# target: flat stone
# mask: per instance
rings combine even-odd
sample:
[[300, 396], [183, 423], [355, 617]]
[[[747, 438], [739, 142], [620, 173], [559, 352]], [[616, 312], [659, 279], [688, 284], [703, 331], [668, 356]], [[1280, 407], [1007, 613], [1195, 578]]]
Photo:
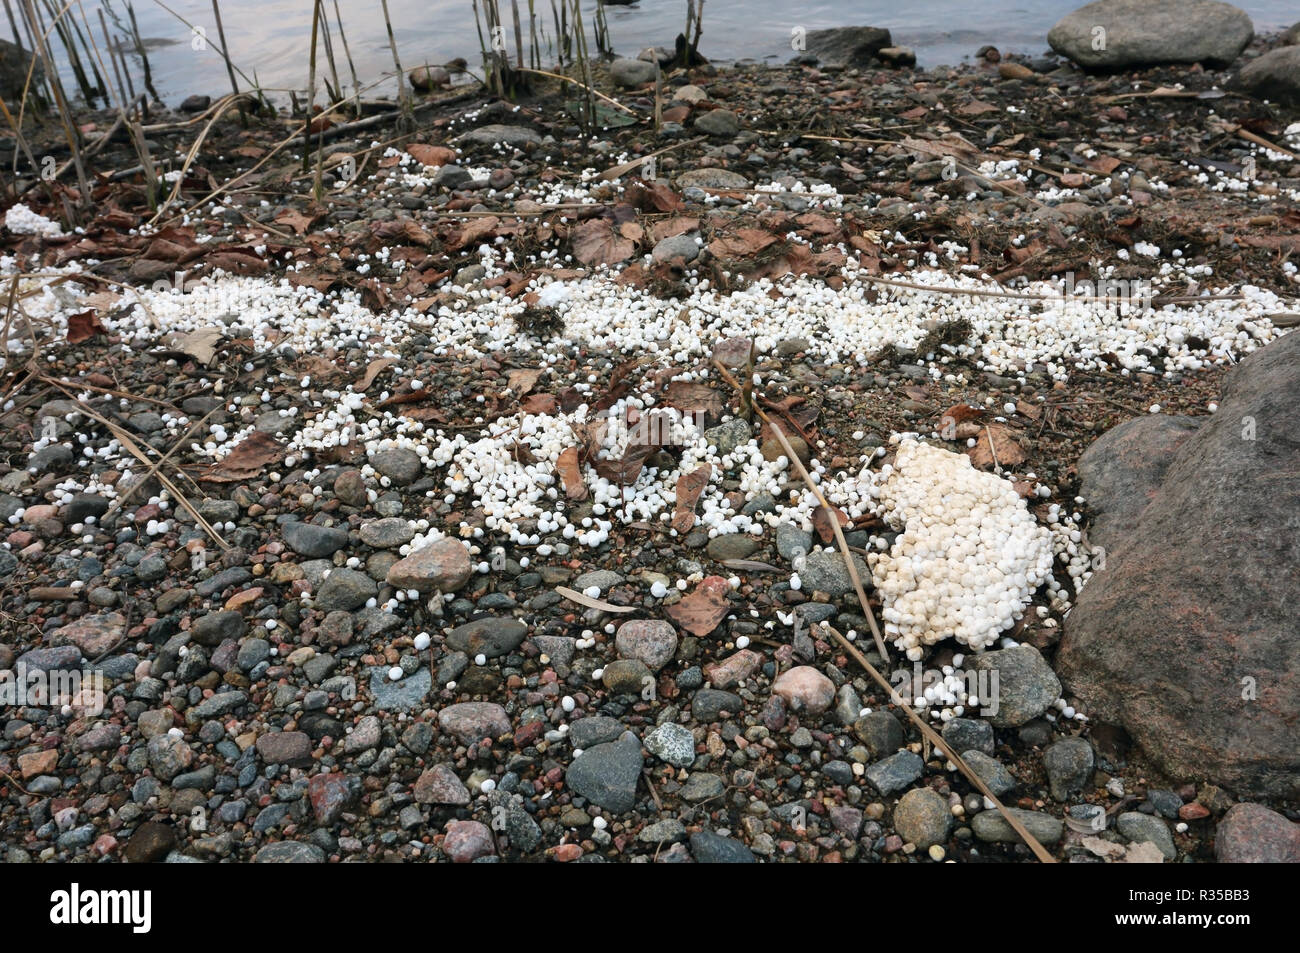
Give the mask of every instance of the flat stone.
[[531, 144], [541, 144], [541, 137], [534, 131], [526, 127], [494, 124], [479, 127], [463, 134], [457, 138], [456, 142], [467, 145], [493, 146], [499, 143], [519, 149]]
[[446, 644], [451, 648], [463, 652], [472, 657], [482, 654], [490, 659], [506, 655], [515, 650], [523, 641], [527, 633], [527, 625], [523, 621], [508, 617], [486, 617], [466, 623], [452, 630], [447, 637]]
[[1135, 811], [1118, 814], [1115, 825], [1117, 832], [1135, 844], [1149, 843], [1154, 843], [1166, 860], [1174, 860], [1177, 856], [1177, 850], [1167, 823], [1161, 818]]
[[438, 721], [442, 730], [454, 736], [460, 743], [468, 745], [487, 738], [495, 739], [512, 731], [511, 721], [504, 708], [498, 704], [485, 702], [467, 702], [448, 706], [439, 712]]
[[[1023, 842], [1021, 838], [997, 810], [986, 810], [975, 815], [971, 822], [972, 831], [979, 840], [992, 843], [1018, 844]], [[1046, 847], [1054, 846], [1061, 838], [1064, 828], [1063, 821], [1048, 814], [1015, 808], [1007, 809], [1028, 831], [1031, 835]]]
[[119, 613], [111, 612], [85, 616], [73, 622], [55, 629], [49, 636], [50, 644], [54, 646], [65, 645], [75, 645], [86, 658], [94, 658], [108, 651], [119, 643], [126, 633], [126, 617]]
[[316, 608], [326, 612], [337, 610], [354, 610], [364, 606], [369, 599], [377, 596], [378, 588], [375, 582], [366, 574], [350, 569], [336, 568], [325, 578], [317, 589], [314, 596], [314, 604]]
[[327, 858], [324, 850], [317, 845], [298, 841], [279, 841], [268, 844], [257, 851], [253, 858], [253, 863], [309, 863], [320, 864], [325, 863]]
[[414, 589], [422, 593], [440, 592], [447, 593], [459, 590], [468, 582], [473, 573], [473, 567], [468, 550], [455, 539], [443, 538], [423, 547], [392, 565], [387, 572], [387, 583], [402, 589]]
[[1050, 745], [1044, 753], [1043, 759], [1052, 797], [1058, 801], [1067, 801], [1070, 795], [1083, 792], [1092, 777], [1095, 759], [1091, 744], [1084, 738], [1074, 737], [1060, 740]]
[[460, 806], [468, 804], [471, 798], [468, 791], [452, 767], [447, 764], [438, 764], [424, 771], [416, 782], [413, 791], [413, 796], [417, 803], [426, 804], [442, 804]]
[[750, 848], [734, 838], [723, 836], [711, 831], [700, 831], [691, 835], [689, 839], [691, 853], [697, 863], [757, 863], [756, 858]]
[[396, 548], [409, 542], [416, 534], [408, 520], [398, 517], [390, 517], [365, 523], [360, 527], [359, 534], [362, 542], [371, 547], [381, 549]]
[[335, 527], [327, 527], [300, 521], [290, 521], [281, 525], [280, 531], [285, 542], [295, 553], [310, 558], [327, 558], [348, 545], [349, 535], [346, 530]]
[[256, 744], [257, 752], [266, 763], [276, 764], [301, 765], [311, 761], [312, 741], [306, 733], [299, 731], [277, 731], [264, 733], [258, 737]]
[[924, 767], [924, 763], [920, 756], [910, 751], [901, 751], [868, 766], [865, 770], [865, 777], [881, 795], [887, 797], [904, 789], [921, 777]]
[[615, 813], [630, 811], [635, 804], [637, 787], [643, 765], [640, 741], [628, 732], [617, 741], [586, 749], [566, 770], [565, 783], [570, 790], [600, 807]]

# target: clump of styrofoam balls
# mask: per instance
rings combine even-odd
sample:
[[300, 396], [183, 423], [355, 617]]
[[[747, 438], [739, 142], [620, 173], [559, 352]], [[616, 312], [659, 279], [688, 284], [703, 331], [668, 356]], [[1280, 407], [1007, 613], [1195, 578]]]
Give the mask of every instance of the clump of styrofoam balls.
[[34, 211], [24, 204], [18, 203], [8, 209], [5, 214], [4, 223], [10, 232], [17, 234], [27, 234], [50, 238], [61, 237], [64, 233], [59, 224]]
[[873, 582], [882, 597], [886, 635], [913, 661], [922, 658], [924, 648], [949, 637], [975, 650], [983, 650], [1019, 618], [1034, 591], [1050, 576], [1053, 563], [1052, 535], [1036, 521], [1010, 482], [974, 469], [968, 457], [906, 437], [899, 442], [894, 463], [883, 468], [875, 490], [885, 521], [902, 532], [888, 552], [869, 556]]

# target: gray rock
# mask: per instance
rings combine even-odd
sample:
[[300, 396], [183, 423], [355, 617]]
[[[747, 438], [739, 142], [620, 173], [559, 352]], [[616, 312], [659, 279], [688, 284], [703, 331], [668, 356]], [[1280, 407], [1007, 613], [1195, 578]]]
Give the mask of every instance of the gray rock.
[[1052, 797], [1058, 801], [1066, 801], [1072, 795], [1083, 791], [1092, 777], [1095, 759], [1091, 744], [1085, 738], [1073, 737], [1055, 742], [1046, 749], [1043, 756], [1044, 768], [1047, 774]]
[[471, 657], [481, 654], [489, 658], [496, 658], [510, 653], [522, 643], [527, 633], [527, 624], [517, 619], [506, 617], [488, 617], [475, 620], [457, 627], [447, 637], [446, 644], [453, 649], [467, 653]]
[[654, 63], [638, 59], [618, 58], [611, 62], [609, 68], [611, 77], [615, 84], [621, 87], [628, 88], [639, 86], [654, 81], [656, 73], [656, 67]]
[[636, 835], [639, 842], [653, 844], [670, 844], [682, 840], [686, 835], [686, 830], [683, 824], [675, 818], [669, 817], [646, 826]]
[[896, 716], [885, 710], [875, 710], [855, 720], [852, 727], [853, 736], [867, 748], [873, 759], [881, 759], [898, 751], [904, 745], [905, 735], [903, 727]]
[[1176, 451], [1198, 426], [1198, 419], [1150, 413], [1116, 426], [1088, 447], [1078, 462], [1082, 496], [1086, 498], [1093, 521], [1088, 530], [1089, 542], [1100, 559], [1099, 547], [1108, 555], [1119, 549], [1122, 542], [1131, 536], [1133, 526], [1157, 492]]
[[901, 751], [868, 766], [865, 770], [865, 777], [881, 795], [887, 797], [906, 788], [923, 775], [924, 763], [920, 756], [910, 751]]
[[943, 725], [941, 736], [959, 755], [970, 750], [977, 750], [992, 756], [995, 749], [995, 737], [992, 725], [983, 720], [964, 718], [954, 718]]
[[369, 691], [374, 707], [379, 710], [408, 710], [422, 707], [426, 697], [432, 689], [432, 676], [427, 667], [423, 667], [397, 681], [391, 681], [388, 676], [388, 667], [380, 666], [370, 670]]
[[688, 235], [676, 235], [659, 241], [652, 250], [652, 260], [656, 263], [670, 262], [679, 258], [684, 264], [690, 264], [700, 255], [701, 247], [694, 238]]
[[391, 517], [367, 522], [360, 527], [359, 534], [363, 543], [377, 549], [389, 549], [398, 547], [410, 541], [416, 533], [408, 520], [398, 517]]
[[689, 841], [691, 853], [697, 863], [756, 863], [757, 861], [752, 851], [742, 843], [734, 838], [723, 836], [711, 831], [700, 831], [691, 835]]
[[1013, 775], [996, 759], [978, 750], [972, 749], [960, 753], [961, 757], [977, 776], [986, 784], [996, 797], [1000, 798], [1016, 787], [1017, 782]]
[[805, 52], [816, 56], [822, 65], [844, 67], [866, 67], [872, 65], [881, 49], [893, 46], [890, 30], [864, 26], [845, 27], [808, 31], [805, 37], [806, 44]]
[[716, 168], [704, 168], [682, 172], [677, 176], [676, 183], [679, 189], [684, 190], [688, 188], [713, 189], [749, 189], [750, 181], [742, 175], [733, 171]]
[[781, 557], [790, 562], [798, 557], [807, 555], [812, 548], [812, 534], [788, 523], [781, 523], [776, 527], [775, 536], [777, 550]]
[[570, 723], [569, 740], [575, 749], [585, 749], [616, 740], [622, 736], [626, 728], [619, 720], [603, 715], [591, 715]]
[[325, 612], [336, 610], [352, 610], [360, 608], [371, 598], [377, 595], [378, 587], [372, 579], [363, 573], [349, 569], [334, 569], [316, 590], [314, 602], [315, 607]]
[[989, 720], [996, 727], [1017, 727], [1043, 714], [1061, 695], [1061, 683], [1036, 648], [1025, 644], [1013, 648], [987, 652], [968, 661], [967, 671], [987, 672], [987, 683], [993, 696], [993, 704], [986, 698], [982, 711], [989, 711]]
[[[1207, 780], [1249, 796], [1300, 797], [1300, 746], [1295, 745], [1294, 712], [1300, 708], [1300, 654], [1295, 651], [1295, 606], [1300, 603], [1300, 574], [1279, 569], [1300, 564], [1300, 482], [1287, 477], [1300, 465], [1300, 449], [1288, 409], [1300, 398], [1300, 335], [1287, 334], [1245, 358], [1225, 375], [1219, 409], [1176, 452], [1159, 491], [1129, 532], [1129, 542], [1108, 555], [1107, 569], [1094, 573], [1067, 619], [1055, 665], [1071, 692], [1086, 703], [1091, 719], [1121, 725], [1163, 774], [1174, 780]], [[1177, 692], [1152, 688], [1177, 685]]]
[[628, 732], [617, 741], [586, 749], [569, 767], [565, 776], [566, 787], [600, 807], [617, 814], [632, 810], [636, 800], [636, 790], [643, 764], [640, 742]]
[[657, 727], [645, 737], [643, 743], [646, 750], [668, 763], [681, 768], [689, 768], [695, 761], [695, 744], [692, 732], [684, 726], [671, 722], [665, 722]]
[[[810, 593], [816, 591], [825, 592], [833, 598], [839, 598], [855, 591], [845, 560], [841, 553], [823, 550], [807, 555], [804, 570], [799, 573], [803, 590]], [[860, 580], [865, 588], [870, 585], [870, 572], [860, 556], [854, 555], [853, 560]]]
[[760, 546], [759, 541], [746, 534], [735, 533], [715, 537], [706, 545], [706, 550], [710, 558], [720, 562], [731, 559], [749, 559]]
[[278, 841], [267, 845], [259, 849], [253, 858], [253, 863], [325, 863], [327, 858], [324, 850], [317, 845], [299, 841]]
[[697, 723], [706, 724], [719, 720], [723, 711], [734, 714], [744, 711], [744, 704], [741, 698], [733, 693], [714, 689], [699, 689], [692, 698], [691, 709], [693, 718]]
[[720, 108], [711, 110], [700, 115], [695, 120], [694, 125], [696, 129], [716, 138], [732, 138], [740, 131], [739, 118], [730, 110]]
[[1293, 106], [1300, 105], [1300, 46], [1287, 46], [1272, 50], [1247, 63], [1240, 71], [1235, 85], [1250, 92], [1258, 98], [1281, 104]]
[[719, 797], [725, 793], [726, 785], [723, 779], [715, 774], [704, 772], [696, 772], [691, 774], [680, 792], [680, 796], [685, 800], [691, 803], [698, 803], [711, 800]]
[[1096, 0], [1066, 15], [1048, 32], [1048, 42], [1055, 51], [1088, 69], [1109, 70], [1174, 63], [1202, 63], [1212, 66], [1225, 66], [1237, 58], [1253, 36], [1253, 25], [1247, 13], [1219, 0]]
[[349, 535], [347, 531], [336, 527], [326, 527], [299, 521], [285, 522], [281, 527], [281, 533], [287, 545], [297, 554], [311, 558], [326, 558], [348, 545]]
[[534, 131], [526, 127], [495, 124], [490, 124], [468, 131], [457, 138], [456, 142], [467, 145], [491, 146], [501, 143], [520, 150], [530, 144], [536, 145], [541, 143], [541, 137]]
[[422, 471], [423, 465], [419, 456], [416, 452], [407, 448], [399, 447], [378, 450], [368, 456], [369, 462], [377, 473], [388, 478], [395, 486], [405, 486], [415, 481]]
[[1150, 842], [1156, 845], [1166, 860], [1174, 860], [1177, 856], [1177, 850], [1167, 823], [1161, 818], [1135, 811], [1118, 814], [1115, 825], [1117, 832], [1135, 844]]
[[233, 609], [219, 612], [210, 612], [197, 619], [193, 624], [190, 631], [191, 639], [198, 644], [209, 647], [217, 647], [226, 639], [237, 640], [243, 636], [246, 630], [246, 624], [241, 614]]
[[[988, 810], [976, 814], [971, 821], [972, 831], [979, 840], [992, 843], [1018, 844], [1022, 842], [1021, 838], [997, 810]], [[1047, 814], [1015, 808], [1008, 808], [1008, 812], [1016, 818], [1029, 832], [1036, 839], [1046, 847], [1056, 844], [1063, 834], [1064, 825], [1061, 820]]]

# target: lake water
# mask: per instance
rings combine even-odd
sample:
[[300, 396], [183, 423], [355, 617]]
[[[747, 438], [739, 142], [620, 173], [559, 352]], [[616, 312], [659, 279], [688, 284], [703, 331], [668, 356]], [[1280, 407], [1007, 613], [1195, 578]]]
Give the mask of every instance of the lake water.
[[[780, 64], [792, 57], [791, 31], [849, 25], [889, 27], [896, 43], [915, 48], [922, 66], [959, 63], [986, 42], [1004, 50], [1039, 55], [1047, 50], [1046, 32], [1062, 15], [1082, 4], [1073, 0], [912, 0], [908, 3], [746, 0], [705, 0], [700, 51], [720, 61], [747, 58]], [[232, 60], [267, 89], [306, 88], [312, 4], [309, 0], [220, 0], [221, 13]], [[230, 90], [224, 64], [216, 50], [155, 0], [134, 0], [141, 36], [160, 42], [148, 53], [156, 88], [173, 105], [188, 93], [220, 94]], [[478, 70], [478, 35], [471, 0], [388, 0], [401, 61], [406, 68], [464, 57]], [[685, 25], [686, 0], [643, 0], [630, 6], [606, 6], [606, 16], [615, 50], [632, 55], [650, 45], [670, 46]], [[393, 68], [380, 0], [337, 0], [350, 50], [363, 84], [380, 78]], [[1259, 33], [1285, 28], [1300, 18], [1294, 0], [1254, 0], [1237, 4], [1251, 15]], [[167, 7], [215, 39], [217, 35], [211, 0], [168, 0]], [[101, 36], [96, 8], [102, 4], [125, 23], [125, 0], [82, 0], [97, 39]], [[540, 33], [553, 34], [551, 0], [535, 0]], [[347, 83], [348, 70], [336, 34], [335, 47], [339, 71]], [[527, 43], [528, 0], [518, 0]], [[1, 36], [13, 38], [6, 15], [0, 10]], [[584, 3], [586, 23], [592, 24], [595, 2]], [[509, 1], [502, 0], [502, 14], [508, 18]], [[334, 0], [325, 5], [333, 22]]]

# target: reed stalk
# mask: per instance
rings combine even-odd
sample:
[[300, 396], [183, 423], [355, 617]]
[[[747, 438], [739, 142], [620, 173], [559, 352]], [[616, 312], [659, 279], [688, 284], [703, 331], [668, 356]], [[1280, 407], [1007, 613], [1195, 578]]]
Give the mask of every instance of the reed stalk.
[[223, 58], [226, 64], [229, 79], [231, 83], [233, 93], [237, 96], [238, 107], [241, 125], [243, 129], [248, 129], [248, 122], [238, 84], [230, 58], [226, 54], [227, 44], [218, 0], [212, 0], [212, 6]]

